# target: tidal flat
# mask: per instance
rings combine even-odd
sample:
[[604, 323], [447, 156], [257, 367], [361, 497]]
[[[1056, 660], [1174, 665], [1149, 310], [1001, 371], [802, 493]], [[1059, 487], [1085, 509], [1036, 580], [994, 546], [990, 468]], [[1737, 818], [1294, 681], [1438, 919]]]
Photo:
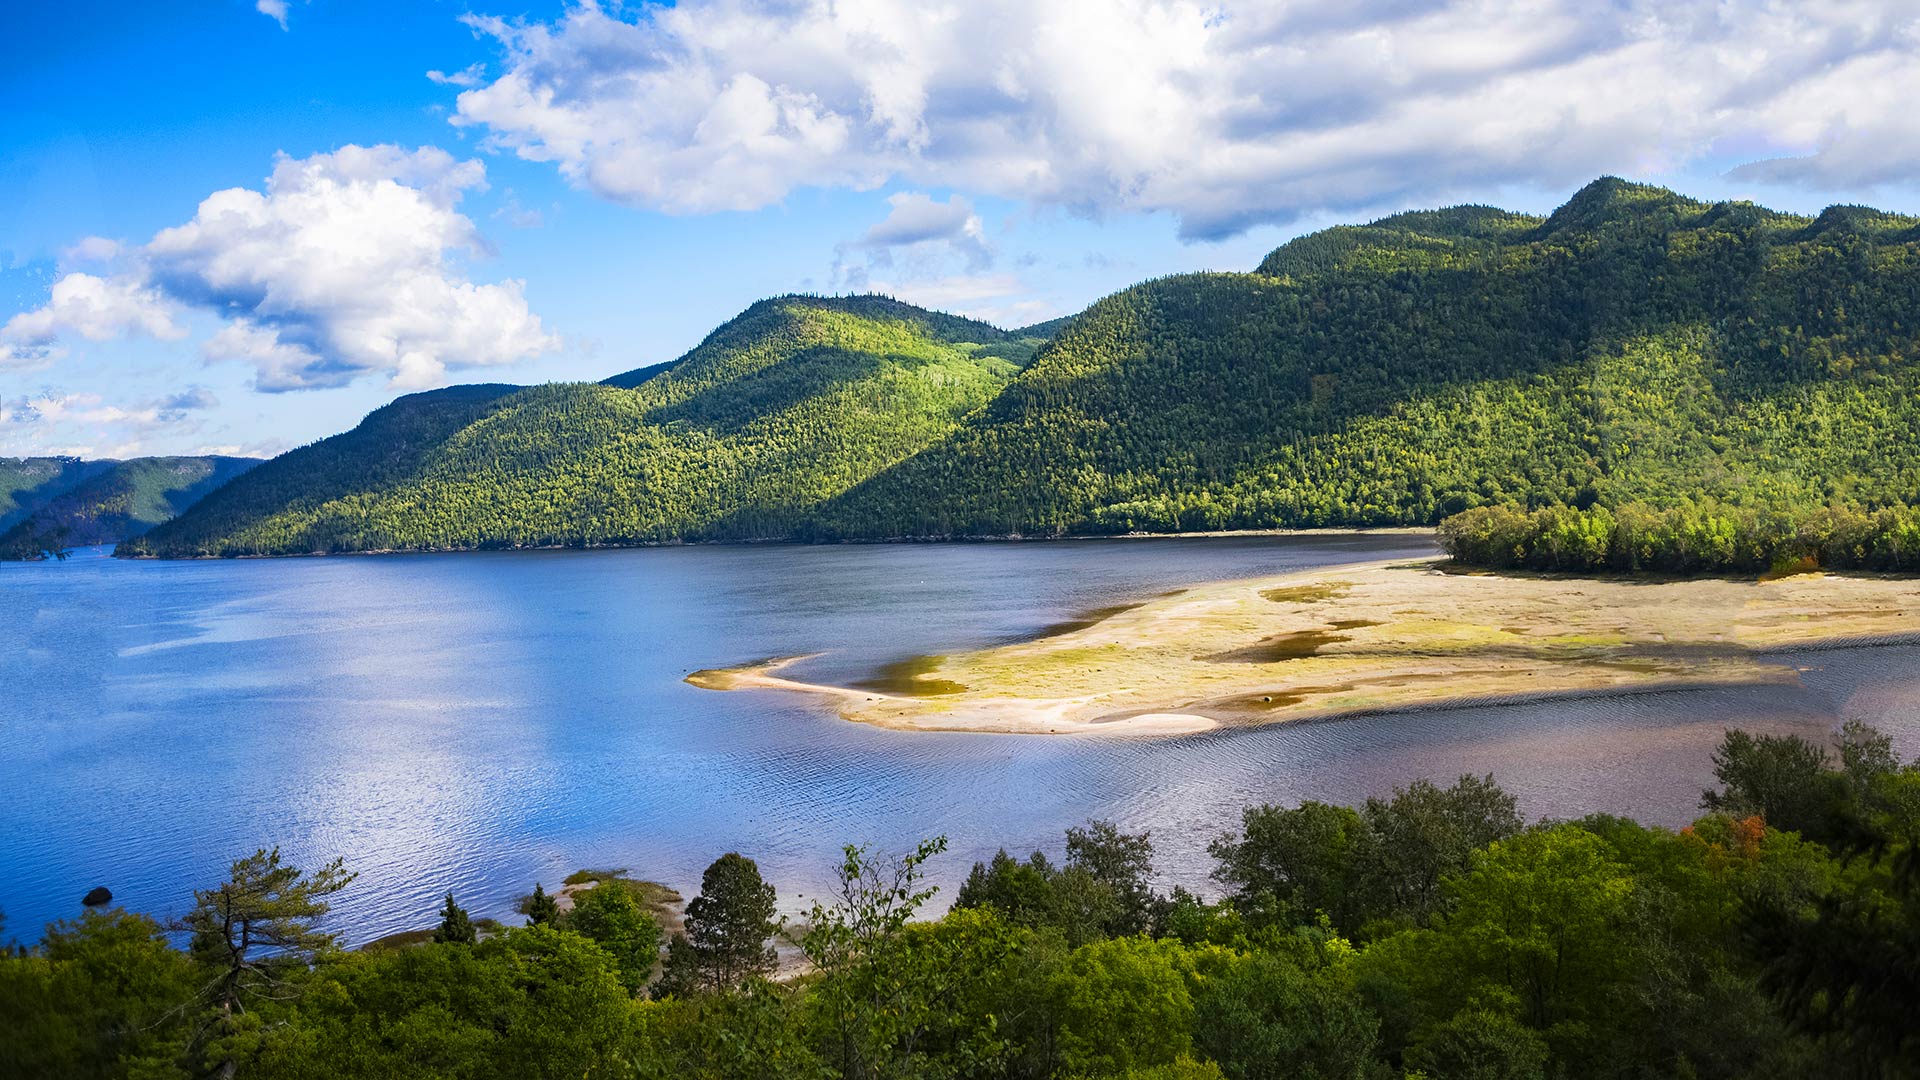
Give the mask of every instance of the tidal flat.
[[692, 673], [687, 682], [714, 690], [775, 689], [814, 695], [850, 721], [895, 729], [1033, 734], [1169, 735], [1368, 712], [1678, 687], [1796, 682], [1795, 668], [1769, 660], [1774, 652], [1831, 644], [1863, 644], [1920, 639], [1920, 578], [1876, 575], [1805, 574], [1775, 579], [1664, 579], [1460, 572], [1442, 562], [1374, 561], [1194, 587], [1138, 604], [1104, 610], [1066, 629], [1020, 642], [897, 663], [877, 678], [840, 686], [788, 678], [781, 672], [801, 656]]

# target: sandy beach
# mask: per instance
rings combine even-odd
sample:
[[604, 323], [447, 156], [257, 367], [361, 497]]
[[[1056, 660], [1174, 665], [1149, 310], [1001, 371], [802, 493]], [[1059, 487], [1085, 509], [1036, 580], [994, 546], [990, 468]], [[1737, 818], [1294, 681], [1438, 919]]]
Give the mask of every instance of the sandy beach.
[[1041, 734], [1163, 736], [1345, 714], [1490, 701], [1647, 690], [1671, 686], [1795, 681], [1794, 668], [1768, 659], [1769, 652], [1832, 643], [1887, 641], [1920, 636], [1920, 578], [1812, 573], [1777, 580], [1601, 578], [1456, 572], [1437, 563], [1378, 562], [1199, 586], [1125, 608], [1111, 609], [1060, 634], [974, 652], [918, 659], [909, 677], [890, 680], [884, 690], [804, 682], [782, 674], [804, 655], [691, 674], [686, 681], [713, 690], [776, 690], [812, 695], [850, 721], [901, 729]]

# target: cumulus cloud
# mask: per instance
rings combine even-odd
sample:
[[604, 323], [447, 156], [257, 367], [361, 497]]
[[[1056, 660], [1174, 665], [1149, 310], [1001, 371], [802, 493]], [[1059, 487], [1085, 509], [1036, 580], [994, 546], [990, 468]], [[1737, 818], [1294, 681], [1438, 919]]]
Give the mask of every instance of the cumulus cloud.
[[186, 335], [173, 319], [173, 306], [158, 290], [139, 280], [104, 278], [82, 272], [72, 272], [54, 282], [46, 305], [16, 314], [0, 327], [0, 356], [50, 356], [62, 334], [71, 333], [91, 341], [102, 341], [134, 333], [172, 341]]
[[978, 275], [992, 266], [995, 254], [970, 200], [956, 194], [942, 201], [920, 192], [901, 192], [888, 197], [889, 210], [885, 218], [869, 227], [859, 239], [837, 245], [829, 281], [857, 292], [870, 288], [873, 274], [889, 270], [913, 280], [948, 279], [954, 272], [956, 262], [963, 265], [969, 275]]
[[875, 248], [889, 248], [934, 243], [945, 244], [964, 254], [974, 263], [983, 265], [991, 262], [992, 250], [986, 240], [982, 222], [968, 199], [953, 194], [943, 203], [923, 193], [907, 192], [888, 196], [890, 209], [887, 217], [867, 230], [862, 239], [864, 245]]
[[288, 30], [288, 7], [287, 0], [257, 0], [255, 10], [275, 20], [283, 31]]
[[471, 26], [501, 43], [504, 72], [459, 94], [454, 123], [482, 129], [490, 146], [556, 165], [574, 182], [612, 200], [677, 213], [765, 207], [797, 188], [929, 184], [1062, 206], [1078, 212], [1159, 211], [1177, 215], [1187, 238], [1216, 237], [1308, 212], [1438, 200], [1511, 182], [1566, 186], [1605, 172], [1657, 172], [1737, 150], [1764, 179], [1846, 185], [1905, 178], [1920, 160], [1920, 68], [1920, 6], [1913, 0], [1846, 0], [1807, 6], [1767, 0], [1371, 0], [1336, 6], [1290, 0], [980, 0], [970, 3], [691, 0], [610, 11], [586, 2], [550, 24], [470, 16]]
[[343, 385], [365, 374], [385, 374], [400, 389], [436, 385], [451, 369], [511, 364], [559, 345], [529, 308], [518, 280], [482, 285], [468, 281], [456, 264], [458, 254], [486, 254], [485, 239], [456, 206], [466, 192], [486, 186], [480, 161], [459, 161], [437, 148], [350, 147], [301, 159], [280, 156], [263, 191], [237, 187], [208, 195], [190, 221], [161, 231], [131, 255], [132, 267], [114, 278], [71, 272], [55, 282], [48, 305], [15, 316], [0, 331], [0, 343], [19, 349], [48, 349], [63, 332], [98, 341], [133, 331], [168, 339], [184, 335], [171, 319], [178, 307], [215, 313], [224, 323], [203, 345], [209, 359], [244, 361], [256, 368], [256, 387], [270, 392]]

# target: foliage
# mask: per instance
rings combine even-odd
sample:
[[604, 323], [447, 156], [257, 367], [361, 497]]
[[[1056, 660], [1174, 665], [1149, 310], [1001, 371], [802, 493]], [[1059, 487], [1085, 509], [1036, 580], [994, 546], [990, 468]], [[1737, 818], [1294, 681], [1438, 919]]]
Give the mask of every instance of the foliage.
[[466, 911], [455, 903], [453, 894], [450, 890], [446, 895], [441, 922], [432, 935], [433, 942], [445, 944], [474, 944], [477, 940], [476, 930]]
[[775, 950], [767, 943], [777, 930], [775, 887], [763, 881], [754, 861], [731, 851], [710, 865], [703, 875], [702, 892], [687, 904], [684, 933], [674, 935], [661, 979], [654, 989], [656, 996], [727, 992], [738, 989], [747, 979], [771, 976], [776, 966]]
[[1058, 930], [1069, 944], [1078, 945], [1109, 936], [1122, 936], [1147, 931], [1156, 916], [1156, 902], [1148, 883], [1153, 868], [1149, 834], [1126, 834], [1109, 821], [1096, 820], [1066, 830], [1065, 863], [1057, 868], [1043, 852], [1033, 852], [1025, 863], [1016, 862], [1003, 848], [989, 862], [976, 864], [956, 896], [955, 908], [989, 907], [1015, 925]]
[[[1291, 240], [1252, 273], [1186, 274], [1145, 282], [1101, 300], [1069, 320], [1013, 334], [875, 297], [783, 297], [756, 304], [682, 358], [593, 385], [455, 389], [401, 399], [350, 432], [273, 461], [125, 550], [170, 555], [635, 543], [701, 540], [1047, 535], [1268, 527], [1427, 525], [1477, 507], [1602, 509], [1638, 523], [1605, 558], [1630, 563], [1720, 558], [1720, 525], [1691, 536], [1694, 520], [1839, 510], [1883, 524], [1840, 536], [1821, 556], [1905, 565], [1919, 547], [1901, 503], [1920, 488], [1920, 330], [1920, 228], [1913, 219], [1838, 206], [1811, 220], [1740, 203], [1705, 204], [1608, 177], [1589, 185], [1546, 220], [1476, 206], [1407, 214]], [[1552, 518], [1555, 540], [1520, 559], [1595, 559], [1601, 515]], [[1741, 550], [1767, 570], [1772, 553]]]
[[1035, 345], [982, 323], [933, 313], [878, 297], [785, 297], [758, 303], [661, 372], [599, 384], [554, 385], [452, 397], [459, 388], [405, 398], [375, 413], [353, 431], [282, 457], [190, 515], [127, 547], [128, 553], [241, 555], [361, 550], [630, 544], [688, 539], [750, 539], [790, 536], [808, 509], [936, 442], [999, 390], [1029, 357]]
[[[1072, 833], [1064, 862], [998, 856], [969, 878], [965, 905], [932, 919], [928, 867], [945, 845], [936, 839], [893, 861], [848, 848], [833, 897], [815, 904], [798, 939], [810, 966], [775, 980], [704, 957], [678, 973], [695, 991], [640, 995], [658, 951], [658, 931], [639, 892], [617, 874], [591, 875], [564, 918], [482, 936], [411, 934], [380, 948], [340, 951], [316, 922], [348, 875], [336, 863], [306, 876], [266, 850], [239, 862], [225, 886], [195, 892], [190, 949], [179, 949], [147, 918], [112, 910], [53, 925], [35, 946], [0, 955], [0, 1076], [364, 1078], [610, 1077], [691, 1080], [1007, 1080], [1466, 1077], [1490, 1080], [1911, 1075], [1920, 1064], [1910, 1005], [1920, 993], [1920, 764], [1901, 764], [1885, 735], [1854, 722], [1836, 732], [1835, 749], [1732, 732], [1722, 748], [1718, 809], [1677, 831], [1605, 815], [1522, 828], [1511, 796], [1483, 777], [1444, 787], [1420, 781], [1354, 809], [1321, 803], [1249, 809], [1240, 832], [1215, 845], [1224, 900], [1145, 888], [1154, 855], [1148, 839], [1096, 824]], [[769, 892], [750, 861], [732, 856], [710, 867], [685, 938], [762, 965]], [[1143, 891], [1144, 933], [1088, 917], [1115, 918]], [[1818, 826], [1795, 832], [1766, 817], [1811, 813]], [[1810, 809], [1786, 796], [1803, 786], [1823, 793]], [[442, 927], [465, 915], [449, 896]], [[1366, 933], [1350, 939], [1335, 920], [1359, 923]]]
[[112, 544], [141, 534], [187, 510], [207, 494], [260, 463], [255, 458], [213, 457], [150, 457], [121, 462], [103, 462], [104, 469], [80, 483], [45, 500], [10, 528], [0, 528], [0, 559], [31, 559], [72, 546]]
[[1662, 508], [1640, 503], [1582, 509], [1551, 507], [1528, 512], [1510, 506], [1477, 508], [1445, 519], [1438, 530], [1442, 545], [1458, 563], [1489, 568], [1576, 571], [1652, 571], [1690, 573], [1725, 571], [1793, 573], [1822, 569], [1905, 571], [1920, 569], [1920, 510], [1900, 503], [1870, 513], [1844, 507], [1746, 507], [1690, 500]]
[[536, 883], [535, 891], [526, 899], [523, 913], [527, 917], [527, 926], [554, 924], [559, 917], [558, 901], [545, 892], [541, 883]]
[[188, 1053], [218, 1075], [232, 1076], [241, 1057], [250, 1052], [262, 1029], [259, 1016], [247, 1013], [251, 1006], [297, 997], [306, 963], [336, 948], [336, 936], [314, 925], [330, 908], [328, 897], [349, 885], [354, 878], [339, 858], [310, 875], [282, 862], [277, 846], [233, 862], [229, 880], [214, 889], [194, 890], [194, 905], [176, 927], [190, 935], [190, 955], [214, 974], [200, 995], [201, 1016]]
[[1241, 835], [1222, 835], [1209, 847], [1218, 864], [1214, 878], [1231, 889], [1236, 908], [1256, 926], [1297, 925], [1324, 914], [1341, 931], [1357, 935], [1372, 923], [1424, 925], [1445, 908], [1442, 880], [1467, 869], [1474, 851], [1520, 831], [1514, 799], [1487, 778], [1464, 775], [1447, 789], [1421, 778], [1388, 799], [1371, 798], [1358, 810], [1308, 800], [1295, 808], [1260, 806], [1244, 810]]
[[637, 993], [645, 986], [658, 962], [662, 935], [659, 923], [642, 905], [633, 891], [618, 881], [606, 881], [589, 889], [572, 894], [573, 906], [556, 918], [555, 925], [582, 935], [594, 942], [612, 958], [622, 984], [629, 993]]

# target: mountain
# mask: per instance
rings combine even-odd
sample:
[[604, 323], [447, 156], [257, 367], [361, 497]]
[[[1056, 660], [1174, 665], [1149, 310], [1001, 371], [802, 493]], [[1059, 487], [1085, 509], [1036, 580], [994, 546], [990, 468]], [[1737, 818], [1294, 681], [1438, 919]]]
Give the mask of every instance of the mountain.
[[503, 396], [396, 471], [375, 475], [321, 443], [264, 467], [128, 549], [168, 555], [755, 538], [815, 539], [1191, 530], [1245, 527], [1422, 524], [1476, 505], [1671, 504], [1700, 497], [1754, 505], [1886, 504], [1920, 497], [1920, 219], [1837, 206], [1812, 219], [1602, 178], [1544, 219], [1476, 205], [1409, 213], [1303, 236], [1276, 249], [1251, 273], [1185, 274], [1144, 282], [1069, 318], [1014, 333], [877, 298], [783, 298], [757, 304], [681, 359], [594, 384], [540, 387]]
[[[369, 416], [359, 428], [279, 458], [176, 521], [125, 547], [128, 554], [221, 555], [565, 544], [615, 544], [695, 538], [789, 537], [819, 503], [937, 443], [1012, 380], [1040, 343], [989, 326], [878, 297], [827, 298], [791, 296], [758, 302], [679, 359], [592, 384], [559, 384], [459, 398], [462, 388], [405, 398]], [[395, 447], [376, 468], [367, 459]]]
[[70, 462], [68, 471], [86, 474], [83, 480], [48, 497], [35, 499], [32, 508], [0, 533], [0, 559], [39, 558], [44, 552], [72, 547], [117, 543], [139, 535], [185, 511], [208, 493], [259, 464], [259, 459], [219, 456], [148, 457], [122, 461]]
[[1545, 220], [1476, 206], [1394, 216], [1364, 227], [1329, 229], [1282, 245], [1252, 274], [1188, 274], [1145, 283], [1104, 299], [1075, 319], [989, 407], [941, 444], [822, 507], [815, 536], [1059, 533], [1287, 526], [1427, 524], [1470, 506], [1512, 502], [1531, 506], [1712, 497], [1738, 503], [1876, 505], [1920, 496], [1920, 337], [1920, 221], [1858, 208], [1834, 207], [1813, 221], [1739, 203], [1705, 205], [1660, 189], [1606, 179], [1590, 185]]
[[0, 457], [0, 532], [4, 532], [52, 499], [116, 464], [110, 460], [85, 460], [75, 457], [40, 457], [14, 458]]

